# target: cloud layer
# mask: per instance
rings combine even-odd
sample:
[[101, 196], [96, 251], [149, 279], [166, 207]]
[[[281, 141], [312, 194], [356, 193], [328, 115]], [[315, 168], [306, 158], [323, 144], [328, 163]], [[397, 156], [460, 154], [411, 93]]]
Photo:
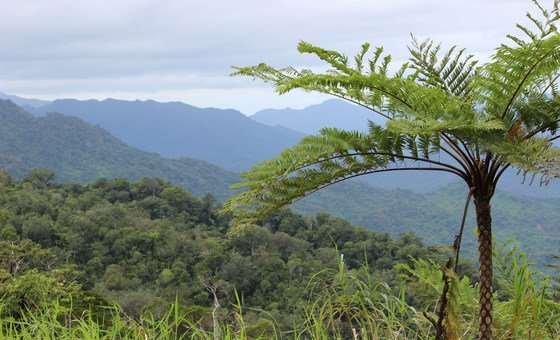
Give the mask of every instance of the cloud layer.
[[51, 99], [63, 97], [98, 98], [112, 97], [128, 99], [178, 100], [201, 106], [232, 107], [251, 114], [261, 108], [288, 106], [299, 107], [319, 101], [324, 97], [296, 94], [279, 98], [265, 85], [246, 79], [229, 78], [230, 65], [250, 65], [265, 61], [277, 66], [287, 65], [317, 67], [321, 64], [309, 56], [299, 55], [295, 49], [297, 42], [303, 40], [328, 48], [354, 53], [365, 40], [384, 47], [398, 60], [406, 60], [406, 48], [411, 32], [420, 38], [431, 37], [448, 45], [456, 44], [483, 58], [488, 57], [499, 42], [503, 42], [506, 34], [513, 31], [515, 22], [524, 21], [524, 13], [532, 8], [530, 1], [521, 0], [469, 1], [422, 1], [310, 0], [306, 1], [278, 0], [165, 1], [143, 0], [95, 1], [53, 0], [0, 0], [0, 92]]

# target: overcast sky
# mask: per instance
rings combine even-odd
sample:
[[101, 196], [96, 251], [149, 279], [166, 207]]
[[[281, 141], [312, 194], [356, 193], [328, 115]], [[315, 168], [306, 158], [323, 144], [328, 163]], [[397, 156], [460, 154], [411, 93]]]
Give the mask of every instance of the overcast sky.
[[277, 96], [270, 87], [246, 78], [230, 78], [231, 65], [246, 66], [266, 62], [276, 66], [320, 67], [321, 63], [308, 55], [301, 55], [295, 50], [299, 40], [352, 54], [366, 41], [376, 46], [383, 45], [397, 62], [406, 60], [410, 33], [422, 38], [431, 37], [449, 46], [456, 44], [483, 59], [491, 55], [493, 48], [505, 41], [505, 35], [514, 31], [515, 22], [524, 22], [525, 11], [534, 9], [529, 0], [465, 0], [459, 1], [405, 0], [338, 0], [219, 0], [213, 1], [169, 0], [165, 1], [145, 0], [0, 0], [0, 92], [44, 99], [79, 98], [155, 99], [161, 101], [180, 101], [203, 107], [235, 108], [247, 114], [269, 107], [302, 107], [327, 99], [316, 95], [301, 93]]

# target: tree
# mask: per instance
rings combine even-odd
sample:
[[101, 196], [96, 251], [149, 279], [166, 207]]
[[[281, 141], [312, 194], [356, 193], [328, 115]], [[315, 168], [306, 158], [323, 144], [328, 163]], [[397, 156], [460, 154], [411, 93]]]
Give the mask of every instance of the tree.
[[35, 168], [30, 170], [28, 174], [23, 178], [23, 181], [26, 182], [32, 183], [34, 187], [39, 188], [43, 188], [47, 186], [52, 183], [56, 176], [55, 172], [48, 169], [40, 168]]
[[[453, 47], [444, 53], [440, 45], [428, 40], [421, 42], [414, 39], [410, 47], [411, 59], [392, 74], [391, 55], [385, 55], [381, 47], [374, 49], [371, 58], [365, 59], [371, 46], [366, 43], [352, 61], [344, 54], [300, 42], [297, 49], [301, 52], [314, 54], [333, 68], [325, 73], [316, 73], [308, 69], [298, 70], [292, 67], [277, 69], [265, 64], [248, 67], [236, 67], [235, 75], [251, 76], [272, 84], [280, 94], [299, 89], [329, 94], [367, 108], [387, 119], [385, 126], [370, 123], [370, 131], [366, 134], [332, 128], [324, 129], [317, 135], [306, 137], [296, 146], [243, 174], [245, 181], [236, 186], [247, 189], [226, 202], [224, 211], [235, 211], [239, 219], [259, 218], [317, 190], [357, 176], [392, 171], [436, 171], [454, 174], [463, 180], [474, 200], [478, 233], [479, 293], [479, 338], [491, 340], [493, 327], [492, 306], [492, 229], [490, 203], [500, 178], [508, 168], [513, 167], [532, 180], [538, 175], [542, 184], [558, 176], [560, 150], [552, 142], [559, 138], [560, 100], [557, 92], [560, 63], [560, 36], [555, 27], [560, 17], [557, 0], [549, 12], [536, 3], [540, 18], [527, 14], [534, 27], [517, 25], [521, 33], [517, 36], [510, 35], [510, 45], [500, 45], [490, 60], [479, 67], [473, 56]], [[456, 250], [460, 247], [461, 227]]]

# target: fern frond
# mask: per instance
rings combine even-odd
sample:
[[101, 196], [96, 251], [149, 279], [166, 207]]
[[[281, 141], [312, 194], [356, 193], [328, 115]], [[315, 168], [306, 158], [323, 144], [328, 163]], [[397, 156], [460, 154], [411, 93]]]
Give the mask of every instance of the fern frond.
[[288, 204], [297, 199], [328, 185], [361, 175], [382, 171], [391, 171], [395, 165], [399, 165], [401, 170], [408, 167], [410, 162], [415, 164], [413, 168], [418, 170], [422, 167], [427, 169], [450, 172], [463, 177], [461, 169], [426, 158], [417, 157], [412, 155], [420, 153], [427, 155], [438, 148], [438, 138], [429, 136], [415, 137], [392, 133], [380, 126], [372, 124], [371, 129], [373, 133], [365, 134], [357, 132], [334, 129], [323, 129], [319, 135], [306, 137], [296, 146], [281, 153], [278, 157], [262, 163], [242, 175], [246, 180], [233, 187], [247, 189], [226, 202], [224, 206], [225, 211], [233, 211], [237, 208], [244, 207], [250, 209], [238, 213], [245, 217], [259, 217]]
[[[554, 0], [553, 4], [552, 11], [548, 11], [541, 6], [537, 0], [533, 0], [533, 2], [537, 8], [539, 13], [536, 14], [526, 13], [526, 15], [529, 20], [534, 26], [534, 28], [530, 28], [524, 25], [518, 24], [516, 26], [522, 34], [522, 36], [508, 35], [509, 38], [519, 46], [536, 41], [557, 33], [557, 24], [560, 19], [559, 2], [558, 0]], [[541, 20], [535, 15], [542, 16]]]
[[349, 75], [359, 72], [349, 67], [348, 57], [336, 51], [328, 50], [315, 46], [301, 40], [298, 46], [298, 51], [301, 53], [311, 53], [317, 55], [320, 59], [325, 61], [335, 69], [345, 74]]
[[540, 81], [543, 77], [547, 77], [560, 69], [560, 35], [556, 34], [551, 37], [518, 47], [501, 46], [493, 56], [492, 62], [485, 65], [476, 80], [477, 96], [478, 104], [484, 108], [487, 114], [503, 119], [510, 114], [516, 100], [520, 99], [525, 89]]
[[368, 51], [369, 51], [370, 45], [369, 43], [365, 43], [362, 45], [362, 49], [361, 52], [354, 57], [355, 62], [356, 66], [356, 70], [358, 73], [362, 73], [363, 69], [363, 60]]
[[429, 39], [419, 43], [413, 35], [412, 40], [412, 46], [408, 47], [410, 54], [411, 67], [419, 72], [418, 81], [429, 86], [439, 87], [450, 95], [467, 97], [470, 91], [470, 81], [475, 72], [477, 61], [473, 59], [473, 55], [464, 56], [465, 48], [456, 52], [457, 47], [453, 46], [446, 52], [440, 61], [438, 55], [441, 48], [441, 44], [435, 45], [433, 41]]
[[546, 134], [553, 136], [557, 134], [560, 126], [560, 98], [556, 95], [547, 96], [543, 97], [539, 92], [532, 91], [524, 94], [524, 99], [515, 102], [512, 112], [511, 118], [522, 121], [525, 128], [528, 131], [525, 138], [529, 138], [537, 134], [541, 135]]
[[560, 171], [560, 148], [551, 144], [548, 138], [534, 137], [530, 139], [495, 140], [490, 142], [488, 137], [483, 144], [487, 149], [498, 157], [505, 163], [509, 164], [517, 168], [524, 177], [540, 174], [542, 176], [541, 183], [547, 183], [554, 178], [558, 178]]
[[[277, 69], [265, 64], [235, 69], [233, 75], [249, 76], [272, 84], [280, 95], [296, 89], [329, 94], [362, 106], [388, 119], [386, 128], [370, 123], [369, 135], [327, 128], [318, 135], [306, 137], [301, 143], [272, 160], [263, 163], [244, 174], [245, 181], [237, 186], [248, 189], [225, 203], [226, 211], [245, 206], [247, 215], [260, 216], [324, 187], [356, 176], [385, 171], [408, 170], [406, 162], [415, 162], [415, 169], [451, 172], [463, 178], [469, 186], [491, 195], [500, 176], [510, 165], [517, 167], [524, 176], [542, 174], [545, 182], [559, 175], [560, 151], [550, 142], [560, 137], [560, 102], [558, 94], [558, 80], [560, 76], [560, 36], [555, 28], [560, 17], [558, 6], [560, 0], [555, 0], [553, 9], [548, 11], [538, 5], [539, 15], [527, 14], [534, 27], [518, 26], [522, 36], [509, 36], [516, 43], [512, 46], [502, 45], [497, 48], [490, 62], [479, 68], [472, 55], [454, 46], [445, 51], [431, 40], [417, 41], [413, 36], [409, 61], [392, 73], [391, 55], [385, 54], [382, 47], [372, 49], [366, 43], [352, 59], [338, 52], [321, 48], [305, 42], [299, 42], [298, 51], [315, 55], [331, 68], [323, 73], [289, 67]], [[430, 158], [441, 150], [458, 163], [457, 167], [437, 162]]]
[[320, 74], [316, 74], [309, 70], [302, 70], [298, 71], [290, 68], [276, 69], [265, 64], [250, 67], [238, 68], [232, 75], [242, 75], [260, 79], [275, 86], [277, 93], [283, 94], [296, 89], [326, 93], [350, 100], [383, 115], [388, 118], [402, 116], [419, 116], [441, 112], [449, 105], [448, 101], [457, 101], [438, 88], [430, 88], [416, 82], [415, 79], [407, 76], [408, 63], [404, 64], [393, 76], [389, 76], [390, 55], [382, 56], [382, 49], [378, 48], [374, 52], [373, 58], [369, 59], [369, 71], [366, 75], [360, 72], [363, 64], [363, 58], [369, 49], [369, 45], [364, 45], [361, 52], [355, 57], [357, 64], [356, 68], [350, 68], [347, 57], [333, 51], [322, 49], [301, 41], [298, 47], [300, 52], [307, 53], [313, 53], [333, 67], [333, 70]]
[[455, 120], [442, 120], [430, 119], [416, 120], [396, 119], [387, 123], [387, 128], [391, 131], [397, 133], [409, 134], [434, 133], [446, 133], [460, 137], [466, 141], [476, 141], [481, 134], [492, 133], [500, 133], [506, 131], [506, 128], [502, 121], [497, 119], [481, 120], [478, 121], [469, 117], [462, 117], [458, 116]]

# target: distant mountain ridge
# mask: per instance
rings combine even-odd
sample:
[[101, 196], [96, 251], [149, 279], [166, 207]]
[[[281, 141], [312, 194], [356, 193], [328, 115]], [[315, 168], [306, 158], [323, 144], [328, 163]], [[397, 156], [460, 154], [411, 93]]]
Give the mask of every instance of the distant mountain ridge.
[[0, 92], [0, 99], [6, 100], [10, 100], [16, 104], [22, 107], [35, 108], [46, 105], [47, 104], [51, 102], [49, 101], [32, 98], [23, 98], [18, 96], [5, 94], [5, 93]]
[[238, 111], [209, 108], [204, 109], [178, 102], [162, 103], [150, 100], [146, 101], [128, 101], [109, 99], [101, 101], [95, 100], [82, 101], [71, 99], [60, 99], [30, 111], [37, 115], [43, 115], [48, 112], [56, 112], [81, 118], [93, 124], [99, 125], [124, 142], [140, 149], [158, 153], [163, 156], [173, 158], [192, 157], [207, 161], [234, 172], [246, 171], [261, 161], [273, 157], [286, 148], [298, 143], [304, 135], [283, 127], [270, 127], [254, 121]]
[[100, 127], [91, 125], [78, 118], [66, 116], [58, 113], [50, 113], [42, 117], [35, 117], [10, 101], [0, 100], [0, 168], [20, 177], [36, 166], [56, 171], [58, 180], [66, 181], [89, 182], [101, 177], [113, 178], [122, 177], [134, 180], [144, 177], [161, 177], [185, 188], [193, 194], [202, 195], [211, 192], [218, 198], [223, 200], [231, 195], [229, 185], [240, 180], [238, 175], [197, 159], [185, 158], [176, 160], [166, 159], [154, 153], [145, 152], [126, 145]]
[[[40, 116], [51, 110], [80, 117], [91, 123], [100, 125], [126, 143], [145, 151], [156, 152], [166, 157], [179, 158], [185, 155], [207, 161], [234, 172], [242, 172], [262, 161], [274, 157], [284, 149], [297, 143], [306, 134], [292, 131], [298, 129], [307, 133], [314, 133], [324, 126], [335, 126], [346, 129], [367, 130], [368, 119], [373, 119], [382, 124], [383, 120], [365, 108], [336, 99], [331, 100], [299, 110], [288, 109], [278, 110], [270, 109], [264, 110], [248, 118], [236, 110], [203, 109], [179, 102], [161, 103], [154, 101], [124, 101], [112, 99], [101, 101], [94, 100], [82, 101], [64, 98], [38, 108], [27, 107], [28, 111]], [[453, 175], [429, 172], [410, 171], [406, 173], [384, 173], [359, 178], [371, 186], [388, 189], [400, 188], [422, 193], [432, 192], [458, 181]], [[545, 187], [535, 185], [522, 184], [523, 180], [513, 169], [506, 172], [500, 181], [499, 188], [510, 193], [543, 198], [560, 198], [560, 180]], [[253, 120], [259, 120], [262, 124]]]
[[249, 117], [256, 121], [271, 126], [283, 126], [307, 134], [314, 134], [324, 127], [335, 127], [347, 130], [355, 130], [367, 132], [368, 128], [368, 119], [379, 124], [383, 122], [381, 118], [368, 109], [337, 99], [331, 99], [319, 104], [309, 106], [303, 109], [293, 109], [289, 108], [281, 109], [266, 109], [260, 111]]

